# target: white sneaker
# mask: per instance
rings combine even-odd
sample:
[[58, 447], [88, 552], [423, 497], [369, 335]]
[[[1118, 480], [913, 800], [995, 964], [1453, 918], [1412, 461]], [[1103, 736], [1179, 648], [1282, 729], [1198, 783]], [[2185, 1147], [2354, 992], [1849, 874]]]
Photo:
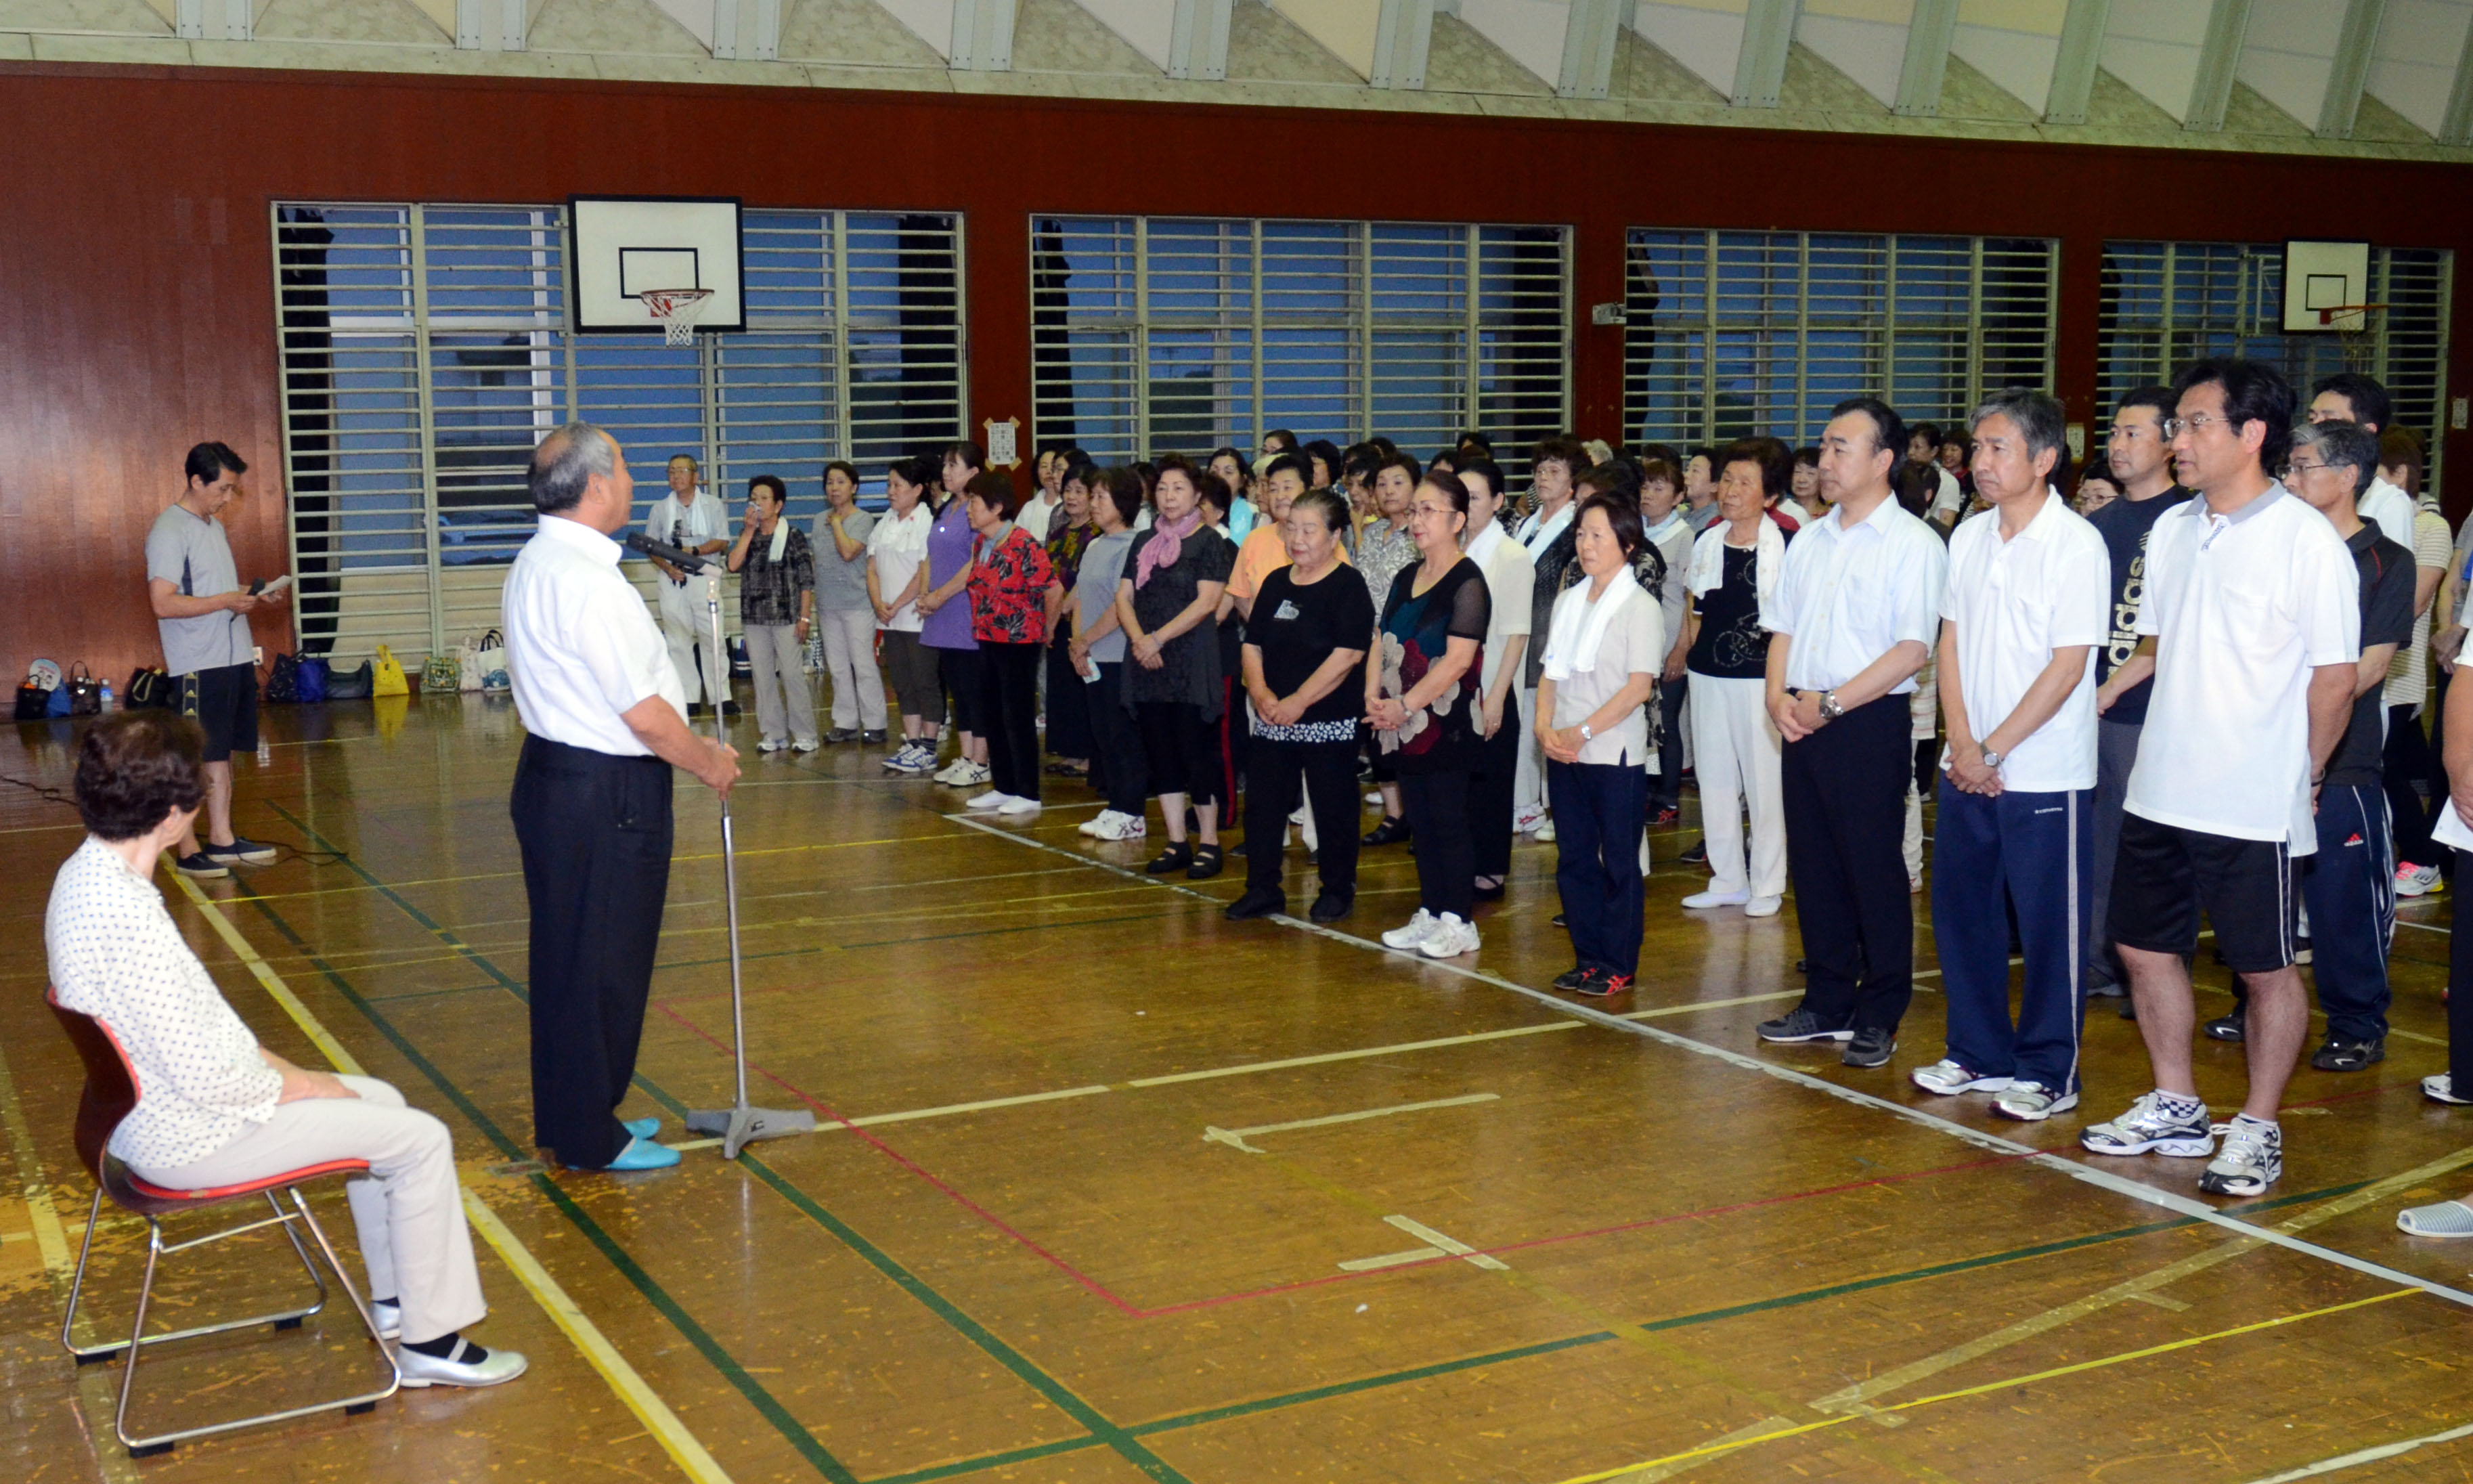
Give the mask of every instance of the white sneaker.
[[1301, 803], [1287, 818], [1287, 824], [1303, 826], [1309, 823], [1309, 804]]
[[2038, 1083], [2021, 1080], [2012, 1082], [2007, 1089], [1995, 1096], [1993, 1104], [1994, 1111], [2005, 1116], [2025, 1121], [2040, 1121], [2053, 1114], [2073, 1110], [2079, 1105], [2079, 1093], [2057, 1093]]
[[935, 782], [950, 785], [960, 784], [968, 781], [968, 774], [972, 765], [967, 757], [958, 755], [944, 768], [930, 775]]
[[1092, 832], [1096, 838], [1107, 841], [1118, 841], [1140, 839], [1145, 837], [1147, 826], [1145, 817], [1107, 809], [1094, 821]]
[[2425, 1097], [2435, 1102], [2454, 1106], [2473, 1105], [2473, 1097], [2459, 1096], [2454, 1090], [2452, 1085], [2452, 1073], [2442, 1072], [2424, 1077], [2420, 1085]]
[[1747, 891], [1721, 892], [1714, 891], [1704, 891], [1685, 897], [1679, 904], [1684, 909], [1696, 910], [1744, 905], [1750, 903], [1751, 898]]
[[1116, 811], [1103, 809], [1100, 814], [1083, 822], [1077, 826], [1078, 832], [1088, 836], [1095, 836], [1099, 833], [1098, 826], [1101, 821], [1106, 819]]
[[1913, 1084], [1925, 1090], [1939, 1095], [1955, 1095], [1971, 1091], [2001, 1091], [2011, 1088], [2012, 1079], [2008, 1077], [1981, 1077], [1957, 1061], [1946, 1058], [1931, 1065], [1917, 1068], [1910, 1074]]
[[986, 783], [992, 780], [992, 771], [986, 763], [970, 762], [965, 765], [968, 771], [955, 781], [962, 786], [973, 786]]
[[1038, 813], [1042, 807], [1042, 801], [1019, 796], [1011, 796], [997, 810], [1000, 817], [1019, 817]]
[[1555, 827], [1552, 819], [1549, 817], [1540, 822], [1531, 832], [1531, 838], [1542, 843], [1553, 843], [1556, 839]]
[[1440, 917], [1435, 927], [1418, 945], [1418, 950], [1426, 956], [1437, 959], [1454, 957], [1477, 951], [1480, 945], [1479, 933], [1473, 923], [1464, 922], [1454, 914], [1446, 913]]
[[966, 800], [966, 807], [975, 809], [998, 809], [1014, 796], [994, 789]]
[[1439, 920], [1421, 906], [1408, 922], [1397, 928], [1383, 932], [1381, 937], [1384, 944], [1392, 948], [1412, 949], [1417, 947], [1439, 927]]
[[802, 754], [811, 754], [820, 750], [822, 744], [819, 739], [812, 738], [802, 741], [793, 742], [793, 751]]
[[1380, 790], [1369, 792], [1364, 796], [1364, 802], [1368, 805], [1381, 805], [1383, 802], [1383, 797]]
[[787, 742], [768, 737], [759, 740], [758, 751], [762, 754], [775, 754], [785, 750], [788, 746]]
[[2394, 892], [2400, 898], [2415, 898], [2437, 892], [2443, 887], [2443, 879], [2439, 868], [2433, 866], [2421, 866], [2407, 862], [2399, 865], [2394, 877]]
[[1756, 896], [1745, 904], [1744, 915], [1748, 918], [1765, 918], [1777, 916], [1782, 908], [1782, 896]]
[[1518, 812], [1515, 818], [1515, 834], [1526, 834], [1532, 832], [1547, 816], [1545, 807], [1533, 804]]

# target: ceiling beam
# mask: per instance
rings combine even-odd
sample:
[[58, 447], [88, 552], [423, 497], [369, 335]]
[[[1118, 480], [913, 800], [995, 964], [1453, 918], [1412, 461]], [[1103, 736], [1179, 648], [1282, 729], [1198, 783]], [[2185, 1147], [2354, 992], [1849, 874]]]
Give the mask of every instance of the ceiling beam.
[[2085, 124], [2111, 8], [2111, 0], [2068, 0], [2044, 116], [2046, 123]]
[[1734, 107], [1770, 108], [1778, 108], [1784, 74], [1793, 39], [1801, 0], [1749, 0], [1731, 97]]
[[1225, 80], [1233, 0], [1174, 0], [1175, 12], [1172, 22], [1166, 72], [1171, 79], [1219, 81]]
[[148, 7], [172, 26], [177, 36], [184, 39], [252, 40], [255, 5], [250, 0], [147, 0]]
[[1960, 11], [1959, 0], [1914, 0], [1908, 26], [1905, 52], [1892, 111], [1902, 117], [1936, 117], [1951, 45]]
[[2451, 91], [2437, 138], [2441, 144], [2460, 146], [2473, 144], [2473, 27], [2469, 27], [2457, 60]]
[[1624, 6], [1621, 0], [1572, 0], [1565, 35], [1562, 65], [1555, 84], [1558, 95], [1567, 98], [1607, 99]]
[[1016, 0], [876, 0], [883, 8], [946, 60], [948, 68], [961, 71], [1010, 71]]
[[1373, 86], [1397, 89], [1423, 90], [1435, 7], [1434, 0], [1381, 0], [1376, 27], [1373, 63], [1367, 79]]
[[2386, 9], [2386, 0], [2347, 0], [2341, 34], [2331, 61], [2331, 71], [2315, 131], [2322, 138], [2351, 138]]
[[2251, 0], [2213, 0], [2182, 128], [2190, 132], [2221, 132], [2228, 107], [2250, 17]]

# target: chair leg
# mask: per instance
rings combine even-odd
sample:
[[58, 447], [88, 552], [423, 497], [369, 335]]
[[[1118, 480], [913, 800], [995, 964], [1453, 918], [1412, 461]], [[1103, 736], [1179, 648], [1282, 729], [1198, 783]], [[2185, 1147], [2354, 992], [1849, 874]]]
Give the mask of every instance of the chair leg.
[[[292, 1221], [272, 1192], [265, 1193], [275, 1220], [260, 1225], [280, 1224], [315, 1287], [317, 1298], [311, 1305], [147, 1336], [141, 1343], [152, 1345], [269, 1325], [278, 1329], [298, 1329], [304, 1319], [323, 1312], [328, 1297], [324, 1280], [297, 1234], [291, 1229]], [[69, 1304], [61, 1330], [62, 1343], [81, 1366], [111, 1358], [128, 1348], [128, 1342], [116, 1341], [83, 1347], [75, 1345], [70, 1337], [105, 1192], [98, 1189], [82, 1248]], [[150, 1221], [150, 1232], [159, 1238], [159, 1228]]]
[[73, 1274], [71, 1290], [60, 1331], [61, 1343], [81, 1366], [106, 1359], [119, 1351], [119, 1345], [81, 1347], [73, 1339], [75, 1321], [104, 1198], [103, 1189], [97, 1187], [82, 1239], [79, 1258]]
[[[323, 1311], [326, 1304], [328, 1295], [324, 1279], [290, 1222], [285, 1220], [282, 1229], [297, 1257], [315, 1286], [318, 1296], [316, 1304], [306, 1311], [288, 1313], [274, 1320], [274, 1328], [279, 1330], [300, 1328], [305, 1317], [311, 1317]], [[271, 1209], [278, 1219], [284, 1216], [283, 1208], [271, 1190], [264, 1193]]]
[[367, 1411], [377, 1400], [398, 1389], [401, 1381], [400, 1367], [393, 1349], [387, 1345], [372, 1309], [339, 1261], [331, 1244], [298, 1187], [287, 1187], [300, 1215], [380, 1352], [388, 1360], [392, 1382], [385, 1391], [348, 1407], [348, 1411]]
[[148, 1253], [145, 1270], [141, 1282], [115, 1418], [115, 1434], [134, 1458], [169, 1451], [172, 1446], [169, 1441], [143, 1443], [132, 1439], [127, 1424], [135, 1375], [142, 1351], [144, 1324], [151, 1300], [151, 1291], [162, 1247], [159, 1222], [148, 1217]]

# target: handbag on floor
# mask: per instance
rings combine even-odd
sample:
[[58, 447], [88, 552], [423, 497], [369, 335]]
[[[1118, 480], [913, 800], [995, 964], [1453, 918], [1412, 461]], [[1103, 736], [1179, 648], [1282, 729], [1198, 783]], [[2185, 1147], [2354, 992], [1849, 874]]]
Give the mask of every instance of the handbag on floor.
[[272, 705], [295, 705], [301, 700], [299, 683], [300, 661], [292, 653], [277, 653], [271, 660], [263, 693], [265, 703]]
[[169, 707], [173, 705], [174, 689], [171, 678], [167, 672], [157, 667], [140, 665], [132, 673], [124, 696], [124, 705], [130, 709]]
[[511, 690], [507, 655], [503, 637], [499, 630], [493, 628], [484, 634], [478, 646], [477, 664], [482, 676], [481, 689], [491, 692], [505, 692]]
[[362, 665], [351, 671], [329, 673], [325, 684], [326, 700], [370, 700], [373, 694], [375, 668], [373, 660], [365, 660]]
[[296, 699], [302, 704], [316, 704], [327, 701], [330, 677], [330, 663], [323, 657], [307, 657], [297, 660], [296, 677]]
[[84, 663], [81, 661], [75, 663], [63, 685], [69, 696], [69, 715], [93, 715], [101, 712], [101, 683], [94, 679]]
[[54, 692], [60, 687], [61, 678], [59, 666], [49, 659], [38, 658], [31, 663], [26, 679], [18, 687], [14, 709], [14, 719], [19, 721], [41, 720], [52, 714], [50, 708]]
[[481, 642], [474, 639], [468, 639], [457, 646], [456, 655], [458, 677], [455, 688], [462, 692], [478, 692], [484, 689], [485, 682], [481, 659]]
[[389, 647], [381, 643], [376, 649], [371, 693], [372, 697], [405, 696], [409, 694], [408, 677]]
[[448, 649], [430, 655], [422, 668], [421, 689], [424, 694], [440, 694], [452, 693], [459, 689], [461, 671], [459, 656], [456, 650]]

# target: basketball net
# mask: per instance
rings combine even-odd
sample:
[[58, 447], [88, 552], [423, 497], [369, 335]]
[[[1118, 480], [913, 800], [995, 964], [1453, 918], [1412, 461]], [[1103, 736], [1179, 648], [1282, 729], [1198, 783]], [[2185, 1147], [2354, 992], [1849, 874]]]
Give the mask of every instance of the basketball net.
[[637, 295], [655, 321], [662, 325], [668, 346], [684, 346], [691, 343], [696, 323], [712, 299], [712, 291], [700, 288], [645, 290]]
[[2378, 370], [2380, 318], [2388, 306], [2381, 304], [2362, 304], [2322, 308], [2317, 311], [2321, 324], [2336, 331], [2341, 344], [2341, 355], [2346, 371], [2374, 374]]

